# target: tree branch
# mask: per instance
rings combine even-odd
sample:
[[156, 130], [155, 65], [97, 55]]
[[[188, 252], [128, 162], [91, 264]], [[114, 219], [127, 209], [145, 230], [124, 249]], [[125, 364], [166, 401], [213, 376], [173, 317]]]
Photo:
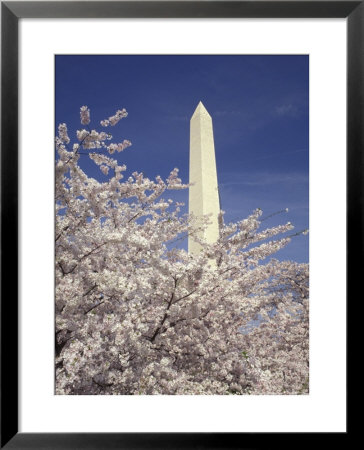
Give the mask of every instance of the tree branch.
[[91, 307], [91, 308], [84, 312], [84, 315], [88, 314], [90, 312], [102, 304], [106, 302], [102, 301], [97, 304]]

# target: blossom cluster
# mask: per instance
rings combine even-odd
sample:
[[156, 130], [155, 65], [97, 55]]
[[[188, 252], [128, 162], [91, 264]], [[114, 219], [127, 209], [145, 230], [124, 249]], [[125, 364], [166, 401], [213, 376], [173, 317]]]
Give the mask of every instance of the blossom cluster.
[[121, 119], [127, 117], [128, 114], [125, 108], [121, 109], [123, 110], [117, 110], [115, 114], [107, 119], [102, 120], [100, 123], [102, 126], [106, 127], [110, 125], [113, 126], [117, 124]]
[[80, 109], [80, 114], [81, 124], [86, 125], [88, 125], [90, 122], [90, 111], [88, 107], [86, 106], [82, 106]]
[[[126, 167], [102, 152], [110, 149], [98, 143], [108, 139], [102, 133], [82, 130], [77, 133], [78, 143], [70, 149], [66, 125], [61, 124], [57, 138], [55, 260], [56, 288], [56, 393], [72, 395], [217, 394], [308, 394], [308, 265], [288, 261], [282, 262], [270, 257], [290, 242], [291, 223], [261, 230], [261, 210], [257, 209], [247, 219], [225, 225], [222, 212], [220, 218], [220, 236], [216, 243], [206, 244], [195, 230], [208, 225], [209, 217], [202, 219], [180, 214], [180, 205], [165, 197], [169, 189], [186, 189], [175, 168], [165, 182], [159, 175], [153, 180], [136, 171], [123, 180]], [[107, 178], [102, 182], [88, 176], [79, 166], [80, 144], [98, 150], [87, 154]], [[185, 250], [173, 247], [173, 242], [187, 235], [195, 236], [202, 246], [199, 255], [188, 254]], [[89, 111], [81, 108], [81, 124], [89, 119]], [[111, 125], [124, 115], [108, 119]]]

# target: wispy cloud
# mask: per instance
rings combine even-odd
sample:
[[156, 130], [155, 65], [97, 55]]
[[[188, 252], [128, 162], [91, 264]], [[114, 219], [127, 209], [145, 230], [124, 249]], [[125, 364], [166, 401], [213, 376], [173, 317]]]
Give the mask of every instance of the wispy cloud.
[[276, 152], [263, 155], [259, 156], [255, 158], [249, 159], [249, 161], [253, 161], [267, 159], [273, 158], [275, 159], [278, 157], [285, 156], [298, 153], [307, 152], [309, 151], [306, 149], [296, 149], [298, 150], [293, 150], [285, 152], [281, 152], [277, 153]]
[[309, 179], [308, 174], [298, 172], [284, 173], [279, 173], [257, 172], [253, 173], [222, 173], [219, 177], [219, 186], [223, 188], [230, 186], [236, 186], [240, 185], [245, 186], [264, 186], [276, 184], [297, 184], [308, 183]]
[[275, 109], [275, 113], [280, 116], [288, 116], [286, 115], [292, 116], [296, 116], [298, 113], [298, 109], [295, 105], [291, 104], [282, 104], [284, 105], [277, 106]]

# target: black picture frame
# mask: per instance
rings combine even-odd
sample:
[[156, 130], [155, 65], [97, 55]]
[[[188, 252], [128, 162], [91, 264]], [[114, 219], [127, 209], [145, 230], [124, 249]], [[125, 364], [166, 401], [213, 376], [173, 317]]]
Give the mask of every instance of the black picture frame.
[[[20, 18], [235, 18], [347, 18], [347, 240], [347, 302], [356, 295], [363, 272], [363, 216], [364, 188], [362, 178], [363, 170], [364, 126], [364, 1], [236, 1], [95, 1], [90, 2], [72, 1], [29, 1], [25, 2], [9, 1], [1, 2], [1, 243], [1, 448], [12, 449], [172, 449], [214, 449], [271, 447], [275, 441], [282, 447], [296, 445], [298, 437], [296, 433], [287, 434], [273, 433], [62, 433], [18, 433], [18, 426], [18, 288], [18, 51], [18, 22]], [[317, 444], [322, 440], [327, 446], [327, 434], [317, 432], [314, 437]], [[312, 435], [304, 432], [299, 438], [300, 444], [307, 444]], [[337, 442], [349, 436], [347, 427], [347, 433], [334, 433]]]

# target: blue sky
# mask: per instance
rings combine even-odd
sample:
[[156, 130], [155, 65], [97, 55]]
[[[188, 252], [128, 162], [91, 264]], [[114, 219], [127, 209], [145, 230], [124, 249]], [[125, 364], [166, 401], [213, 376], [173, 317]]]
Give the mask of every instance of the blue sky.
[[[265, 222], [266, 227], [290, 221], [297, 231], [308, 228], [309, 98], [309, 59], [307, 55], [134, 55], [56, 55], [56, 124], [66, 122], [72, 140], [76, 129], [80, 128], [79, 107], [86, 104], [91, 110], [91, 127], [99, 128], [99, 121], [114, 114], [117, 109], [125, 108], [130, 115], [110, 130], [117, 142], [128, 138], [133, 145], [120, 154], [112, 155], [128, 167], [127, 175], [136, 170], [151, 178], [160, 175], [165, 178], [174, 167], [178, 167], [183, 181], [188, 183], [189, 145], [189, 121], [199, 101], [203, 102], [213, 119], [216, 157], [221, 204], [227, 222], [244, 218], [259, 206], [263, 211], [263, 217], [288, 207], [290, 212], [275, 216]], [[294, 237], [290, 245], [276, 254], [276, 258], [308, 263], [308, 235]], [[84, 155], [81, 163], [89, 174], [100, 180], [106, 179], [100, 170], [96, 170]], [[188, 203], [188, 191], [173, 192], [167, 197]]]

